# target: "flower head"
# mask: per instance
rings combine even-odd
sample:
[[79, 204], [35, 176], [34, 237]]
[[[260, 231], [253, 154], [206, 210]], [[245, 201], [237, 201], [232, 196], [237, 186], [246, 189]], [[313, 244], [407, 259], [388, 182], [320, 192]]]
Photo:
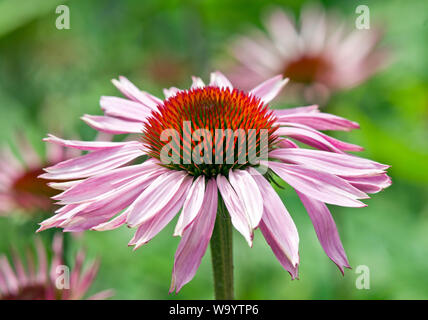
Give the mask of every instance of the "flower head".
[[43, 168], [65, 160], [76, 155], [76, 150], [67, 150], [57, 145], [52, 144], [47, 147], [46, 161], [42, 159], [35, 151], [29, 142], [22, 136], [17, 136], [18, 150], [24, 162], [19, 161], [9, 148], [4, 147], [0, 152], [0, 215], [4, 215], [9, 214], [15, 210], [30, 214], [41, 211], [48, 212], [53, 211], [54, 205], [54, 201], [50, 198], [58, 193], [58, 191], [49, 187], [44, 180], [37, 177], [44, 172]]
[[[65, 270], [60, 269], [63, 265], [63, 258], [62, 236], [56, 235], [53, 242], [53, 256], [49, 267], [47, 260], [46, 251], [40, 239], [36, 240], [38, 266], [36, 270], [33, 256], [29, 250], [26, 261], [28, 266], [25, 269], [23, 260], [14, 252], [13, 267], [10, 264], [6, 256], [0, 256], [0, 300], [75, 300], [83, 298], [91, 285], [98, 271], [99, 261], [94, 261], [83, 272], [82, 268], [85, 257], [84, 251], [80, 251], [77, 255], [74, 267], [70, 272], [69, 277], [59, 278]], [[110, 297], [112, 293], [110, 289], [96, 294], [88, 299], [104, 299]]]
[[[147, 243], [158, 233], [182, 210], [173, 234], [182, 237], [175, 256], [171, 289], [178, 291], [193, 278], [209, 243], [215, 222], [219, 195], [228, 210], [232, 224], [251, 246], [255, 229], [259, 228], [281, 264], [295, 279], [299, 262], [297, 230], [285, 206], [270, 183], [280, 178], [296, 190], [312, 220], [321, 243], [327, 254], [342, 270], [349, 265], [333, 220], [325, 203], [353, 207], [365, 206], [360, 200], [388, 186], [391, 182], [385, 172], [387, 166], [345, 153], [362, 149], [358, 146], [340, 141], [320, 132], [320, 130], [350, 130], [358, 127], [357, 123], [332, 115], [319, 112], [317, 106], [312, 106], [281, 110], [270, 110], [269, 104], [287, 82], [280, 74], [262, 83], [249, 92], [234, 89], [228, 79], [219, 72], [213, 72], [208, 86], [200, 78], [194, 77], [192, 87], [187, 90], [172, 88], [164, 90], [164, 100], [138, 89], [123, 76], [113, 82], [127, 99], [112, 97], [102, 97], [100, 102], [105, 116], [84, 115], [83, 120], [99, 131], [111, 133], [141, 133], [141, 140], [122, 142], [70, 141], [51, 136], [45, 140], [63, 146], [89, 151], [89, 153], [45, 169], [44, 178], [71, 181], [62, 193], [54, 197], [62, 206], [55, 216], [42, 222], [39, 231], [56, 226], [68, 231], [99, 230], [110, 230], [125, 224], [138, 229], [129, 244], [137, 248]], [[139, 164], [129, 164], [142, 155], [149, 159]]]
[[247, 89], [263, 80], [278, 74], [289, 78], [295, 93], [302, 94], [305, 100], [315, 101], [326, 100], [331, 92], [354, 87], [372, 75], [385, 65], [387, 55], [386, 50], [377, 47], [381, 37], [380, 31], [374, 28], [370, 29], [356, 30], [347, 33], [343, 24], [334, 13], [324, 11], [321, 7], [313, 6], [304, 7], [300, 18], [300, 23], [297, 27], [291, 15], [285, 13], [280, 9], [275, 10], [266, 18], [265, 23], [268, 35], [256, 30], [252, 36], [242, 36], [235, 40], [231, 47], [232, 54], [238, 61], [229, 76], [233, 83], [242, 89]]

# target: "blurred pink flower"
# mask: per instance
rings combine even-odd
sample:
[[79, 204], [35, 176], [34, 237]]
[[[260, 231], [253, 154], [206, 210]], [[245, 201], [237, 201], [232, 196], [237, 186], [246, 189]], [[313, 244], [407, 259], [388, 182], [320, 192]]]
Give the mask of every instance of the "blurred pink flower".
[[377, 47], [381, 37], [381, 32], [376, 28], [359, 30], [347, 31], [343, 22], [333, 12], [326, 12], [320, 7], [312, 5], [302, 9], [299, 27], [294, 23], [293, 17], [278, 8], [265, 18], [265, 23], [268, 35], [256, 29], [252, 35], [239, 37], [231, 44], [231, 52], [238, 62], [232, 69], [229, 76], [232, 82], [240, 88], [246, 90], [258, 83], [277, 74], [290, 78], [291, 92], [287, 91], [284, 99], [297, 95], [310, 102], [325, 102], [333, 91], [352, 88], [364, 81], [375, 73], [386, 64], [387, 56], [387, 50]]
[[[138, 229], [129, 244], [137, 248], [147, 243], [169, 223], [182, 208], [174, 234], [182, 237], [175, 255], [171, 289], [178, 291], [193, 278], [209, 243], [216, 218], [218, 193], [228, 210], [233, 225], [251, 246], [255, 229], [259, 228], [281, 264], [295, 279], [299, 262], [297, 230], [285, 206], [269, 182], [279, 177], [295, 189], [310, 215], [319, 239], [325, 251], [341, 270], [349, 265], [334, 222], [325, 203], [355, 208], [365, 206], [359, 199], [368, 198], [367, 193], [375, 193], [390, 185], [390, 180], [385, 171], [387, 166], [348, 154], [347, 151], [360, 151], [361, 147], [334, 139], [318, 130], [350, 130], [359, 127], [356, 123], [330, 114], [318, 112], [317, 106], [312, 106], [281, 110], [272, 110], [267, 106], [288, 81], [280, 75], [269, 79], [247, 93], [233, 88], [229, 80], [219, 72], [214, 72], [208, 85], [195, 76], [190, 90], [164, 89], [165, 99], [160, 99], [136, 87], [124, 77], [112, 81], [126, 98], [102, 97], [100, 103], [105, 116], [86, 115], [81, 119], [97, 130], [113, 134], [142, 133], [142, 140], [122, 142], [70, 141], [51, 136], [44, 140], [60, 146], [90, 151], [89, 153], [45, 169], [44, 179], [62, 180], [64, 192], [54, 197], [62, 206], [56, 215], [42, 222], [39, 230], [56, 227], [73, 232], [91, 229], [101, 231], [114, 229], [125, 224]], [[162, 162], [160, 153], [168, 142], [161, 138], [162, 133], [171, 128], [180, 129], [177, 139], [183, 143], [180, 161], [189, 151], [185, 136], [192, 135], [198, 127], [212, 131], [218, 129], [266, 129], [269, 133], [268, 141], [269, 161], [222, 164], [183, 162], [169, 164]], [[242, 152], [235, 137], [234, 143], [227, 144], [224, 153], [233, 146], [234, 161]], [[143, 164], [128, 165], [131, 161], [142, 156], [150, 156]], [[190, 121], [192, 133], [181, 129], [183, 121]], [[302, 148], [291, 140], [300, 142], [318, 150]], [[268, 171], [264, 176], [259, 169], [268, 167]], [[220, 140], [213, 143], [216, 148]]]
[[19, 152], [23, 162], [16, 157], [9, 148], [3, 147], [0, 151], [0, 215], [8, 215], [15, 211], [19, 211], [30, 214], [40, 211], [48, 212], [53, 211], [54, 203], [50, 197], [54, 196], [58, 191], [49, 187], [45, 180], [38, 178], [39, 175], [43, 173], [43, 168], [76, 156], [81, 154], [75, 150], [69, 150], [57, 145], [48, 145], [45, 160], [38, 155], [27, 139], [22, 136], [18, 136], [17, 139]]
[[[77, 254], [74, 267], [69, 274], [68, 282], [66, 277], [59, 279], [63, 274], [64, 270], [60, 269], [63, 265], [63, 249], [62, 244], [63, 240], [62, 235], [57, 234], [54, 238], [53, 245], [53, 256], [49, 267], [46, 255], [46, 251], [40, 239], [36, 239], [35, 243], [37, 250], [38, 267], [35, 268], [34, 258], [29, 250], [28, 252], [25, 269], [22, 259], [15, 252], [13, 256], [13, 269], [5, 255], [0, 256], [0, 300], [73, 300], [82, 299], [90, 287], [98, 271], [99, 264], [98, 260], [93, 262], [83, 271], [82, 269], [85, 258], [85, 254], [82, 250]], [[112, 296], [113, 292], [109, 289], [98, 293], [88, 298], [94, 300], [105, 299]], [[58, 288], [57, 283], [63, 287]]]

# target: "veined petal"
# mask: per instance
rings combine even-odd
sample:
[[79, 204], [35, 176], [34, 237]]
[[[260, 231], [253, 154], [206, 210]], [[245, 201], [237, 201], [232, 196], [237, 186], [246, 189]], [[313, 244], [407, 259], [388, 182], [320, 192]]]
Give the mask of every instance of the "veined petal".
[[346, 176], [342, 178], [348, 181], [352, 185], [362, 191], [368, 193], [376, 193], [390, 186], [392, 182], [390, 178], [388, 177], [386, 173], [383, 173], [375, 175], [360, 177], [350, 177]]
[[275, 98], [282, 89], [287, 83], [290, 80], [287, 78], [283, 79], [282, 75], [279, 75], [265, 81], [250, 91], [249, 93], [260, 98], [264, 103], [268, 103]]
[[164, 209], [159, 214], [154, 216], [149, 220], [143, 223], [139, 226], [137, 231], [134, 236], [128, 244], [129, 245], [135, 245], [134, 250], [138, 249], [138, 248], [147, 243], [163, 229], [176, 215], [179, 211], [183, 205], [187, 193], [191, 183], [191, 178], [188, 178], [180, 189], [178, 194], [174, 201], [170, 201]]
[[113, 84], [128, 98], [134, 101], [140, 102], [151, 109], [157, 109], [157, 106], [162, 104], [162, 100], [161, 100], [156, 97], [138, 89], [135, 85], [130, 82], [126, 77], [120, 76], [118, 81], [115, 79], [112, 80]]
[[175, 290], [178, 293], [184, 285], [190, 281], [194, 276], [200, 264], [211, 237], [216, 218], [217, 206], [218, 199], [215, 179], [210, 179], [207, 184], [204, 200], [204, 206], [202, 206], [198, 215], [190, 227], [184, 231], [183, 236], [176, 252], [172, 277], [172, 281], [170, 289], [170, 293]]
[[297, 191], [310, 196], [320, 201], [341, 206], [352, 207], [362, 207], [366, 205], [356, 199], [368, 198], [367, 195], [351, 185], [346, 180], [331, 174], [313, 170], [303, 166], [272, 162], [263, 162], [263, 164], [267, 166], [277, 174], [286, 182], [292, 186]]
[[99, 174], [108, 170], [114, 169], [131, 161], [138, 157], [143, 155], [142, 146], [132, 142], [120, 147], [94, 151], [85, 155], [64, 161], [45, 169], [46, 173], [39, 176], [42, 178], [54, 180], [64, 180], [79, 179]]
[[113, 148], [115, 148], [129, 144], [129, 142], [121, 142], [99, 141], [87, 141], [69, 140], [65, 140], [57, 137], [51, 134], [48, 134], [48, 137], [43, 139], [43, 141], [53, 143], [60, 146], [83, 150], [93, 151], [98, 150]]
[[132, 204], [145, 189], [156, 179], [156, 175], [152, 175], [148, 176], [142, 176], [134, 179], [128, 183], [118, 188], [113, 190], [91, 202], [85, 203], [81, 210], [78, 210], [72, 214], [67, 214], [69, 217], [58, 226], [62, 227], [66, 231], [76, 232], [90, 229], [108, 221], [115, 215]]
[[91, 230], [100, 231], [106, 231], [115, 229], [126, 223], [127, 213], [125, 212], [121, 214], [120, 214], [114, 218], [106, 222], [104, 222], [98, 225], [91, 228]]
[[131, 227], [139, 226], [161, 212], [169, 202], [180, 197], [181, 196], [179, 190], [185, 179], [188, 175], [182, 171], [175, 171], [171, 172], [166, 172], [158, 177], [138, 198], [128, 209], [129, 215], [128, 213], [127, 224]]
[[131, 121], [108, 116], [104, 116], [84, 115], [81, 119], [87, 123], [88, 125], [97, 130], [100, 131], [113, 134], [140, 133], [142, 132], [143, 128], [143, 123], [141, 122]]
[[271, 248], [276, 257], [280, 263], [283, 267], [285, 269], [289, 272], [293, 280], [298, 278], [298, 265], [293, 265], [288, 258], [283, 249], [277, 241], [274, 235], [271, 231], [265, 224], [263, 219], [260, 224], [260, 229], [266, 241]]
[[132, 121], [142, 122], [145, 121], [146, 117], [150, 115], [152, 109], [140, 103], [126, 99], [121, 98], [117, 97], [107, 96], [102, 96], [100, 99], [100, 104], [101, 108], [107, 116], [122, 118]]
[[278, 124], [287, 123], [297, 123], [305, 125], [317, 130], [338, 130], [349, 131], [353, 129], [358, 129], [359, 127], [358, 123], [351, 121], [341, 117], [326, 113], [304, 113], [296, 113], [283, 115], [278, 117]]
[[49, 187], [54, 188], [52, 189], [60, 190], [64, 191], [84, 181], [84, 179], [80, 180], [76, 180], [61, 182], [53, 182], [47, 183]]
[[315, 229], [318, 238], [326, 254], [339, 268], [343, 275], [344, 272], [344, 267], [350, 268], [348, 260], [339, 236], [336, 225], [330, 212], [324, 203], [307, 196], [299, 192], [297, 192], [311, 219]]
[[251, 222], [245, 211], [244, 206], [241, 200], [238, 196], [233, 188], [230, 184], [226, 177], [219, 175], [217, 177], [217, 185], [220, 192], [222, 198], [231, 218], [232, 225], [243, 235], [250, 247], [252, 246], [253, 230], [251, 226]]
[[299, 107], [294, 108], [284, 109], [277, 109], [273, 110], [275, 114], [276, 114], [278, 118], [289, 115], [305, 113], [311, 113], [311, 114], [320, 112], [319, 109], [318, 105], [313, 105], [309, 106]]
[[153, 161], [148, 160], [142, 164], [130, 166], [114, 169], [105, 173], [91, 177], [72, 187], [64, 192], [53, 197], [54, 200], [60, 200], [62, 204], [81, 203], [104, 195], [110, 191], [114, 190], [140, 176], [165, 172], [166, 170]]
[[174, 236], [182, 236], [183, 231], [193, 222], [199, 211], [203, 203], [204, 196], [205, 190], [205, 176], [199, 176], [193, 183], [187, 195], [186, 199], [184, 203], [183, 209], [178, 221], [174, 232]]
[[362, 158], [351, 155], [335, 153], [325, 151], [295, 148], [281, 148], [273, 150], [269, 154], [269, 156], [283, 161], [304, 165], [309, 168], [337, 175], [346, 176], [364, 176], [382, 173], [388, 166], [384, 165]]
[[263, 211], [263, 201], [262, 196], [258, 188], [256, 183], [251, 175], [247, 171], [241, 170], [229, 170], [229, 179], [230, 183], [236, 192], [238, 196], [241, 200], [245, 211], [247, 215], [250, 222], [250, 226], [254, 229], [257, 227], [262, 217]]
[[250, 173], [256, 182], [263, 197], [264, 210], [262, 220], [263, 225], [262, 232], [269, 234], [273, 241], [275, 241], [282, 254], [284, 254], [294, 268], [299, 264], [299, 251], [298, 253], [299, 239], [297, 229], [292, 219], [282, 201], [276, 192], [267, 180], [253, 168], [249, 168]]
[[318, 131], [308, 128], [295, 127], [295, 124], [289, 124], [294, 126], [292, 127], [281, 127], [276, 130], [276, 133], [281, 136], [285, 136], [296, 140], [313, 147], [321, 150], [337, 152], [338, 153], [344, 153], [344, 151], [360, 151], [363, 149], [361, 147], [347, 143], [341, 141], [330, 137]]

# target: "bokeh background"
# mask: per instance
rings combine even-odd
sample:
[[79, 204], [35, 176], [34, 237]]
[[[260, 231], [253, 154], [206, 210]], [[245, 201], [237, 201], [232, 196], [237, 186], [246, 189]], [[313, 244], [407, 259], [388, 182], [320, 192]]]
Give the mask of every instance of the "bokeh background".
[[[368, 207], [359, 209], [331, 207], [353, 270], [346, 270], [344, 277], [323, 252], [306, 212], [294, 193], [287, 189], [279, 191], [299, 229], [301, 258], [300, 279], [293, 282], [274, 257], [259, 231], [255, 235], [254, 247], [249, 249], [243, 238], [234, 233], [236, 297], [242, 299], [428, 299], [428, 9], [426, 0], [400, 1], [396, 0], [384, 1], [366, 1], [370, 9], [371, 24], [381, 24], [386, 32], [382, 43], [390, 48], [393, 59], [387, 68], [356, 88], [335, 94], [326, 106], [328, 111], [360, 123], [362, 129], [336, 136], [365, 147], [364, 156], [389, 165], [393, 186], [366, 201]], [[263, 29], [261, 16], [273, 3], [298, 14], [305, 1], [293, 0], [288, 1], [208, 0], [203, 1], [113, 0], [0, 0], [0, 145], [10, 145], [16, 152], [15, 137], [17, 132], [25, 134], [40, 154], [44, 154], [45, 147], [41, 139], [49, 132], [68, 137], [94, 138], [95, 132], [79, 119], [84, 113], [100, 114], [99, 99], [100, 95], [119, 95], [109, 80], [123, 74], [141, 88], [160, 96], [164, 86], [189, 87], [191, 75], [200, 75], [206, 80], [211, 70], [220, 68], [232, 36], [244, 33], [253, 26]], [[116, 299], [213, 299], [212, 275], [209, 249], [194, 279], [177, 295], [168, 295], [174, 253], [180, 239], [172, 237], [173, 224], [171, 224], [147, 245], [134, 253], [127, 245], [133, 231], [126, 228], [108, 232], [88, 232], [67, 242], [68, 257], [80, 247], [86, 247], [89, 256], [101, 258], [101, 267], [91, 293], [113, 287]], [[9, 254], [11, 245], [22, 251], [31, 244], [40, 218], [17, 214], [0, 218], [0, 252]], [[354, 26], [358, 1], [337, 1], [323, 1], [325, 7], [337, 10], [346, 17], [350, 27]], [[70, 7], [71, 30], [57, 30], [55, 9], [61, 3]], [[370, 290], [358, 290], [355, 285], [358, 265], [367, 265], [370, 270]], [[40, 234], [47, 245], [51, 232]], [[290, 105], [272, 103], [279, 109]]]

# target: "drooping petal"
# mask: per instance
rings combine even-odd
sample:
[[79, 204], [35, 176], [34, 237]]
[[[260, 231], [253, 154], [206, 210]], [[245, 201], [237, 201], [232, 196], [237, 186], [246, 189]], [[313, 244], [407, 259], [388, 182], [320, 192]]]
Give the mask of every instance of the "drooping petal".
[[175, 199], [169, 203], [160, 213], [149, 220], [141, 224], [136, 232], [134, 236], [128, 244], [129, 245], [135, 245], [134, 250], [138, 249], [138, 248], [147, 243], [163, 229], [176, 215], [180, 209], [182, 207], [192, 179], [187, 179], [185, 185], [180, 188], [179, 193]]
[[310, 106], [298, 107], [294, 108], [282, 109], [276, 109], [272, 111], [277, 115], [278, 119], [279, 118], [290, 115], [296, 114], [309, 113], [313, 114], [314, 113], [320, 113], [318, 105], [312, 105]]
[[305, 126], [297, 127], [297, 124], [293, 124], [287, 123], [292, 126], [281, 127], [276, 130], [276, 134], [294, 139], [308, 145], [321, 150], [330, 151], [340, 153], [344, 153], [344, 151], [362, 151], [364, 148], [338, 140], [322, 133]]
[[359, 127], [358, 123], [331, 114], [325, 113], [296, 113], [284, 115], [278, 117], [278, 124], [287, 123], [297, 123], [305, 125], [317, 130], [338, 130], [349, 131], [353, 129], [358, 129]]
[[223, 200], [231, 218], [232, 225], [242, 234], [248, 243], [250, 247], [252, 246], [253, 230], [251, 226], [251, 222], [245, 211], [244, 206], [241, 200], [238, 196], [233, 188], [230, 184], [226, 177], [219, 175], [217, 177], [217, 185]]
[[294, 165], [282, 163], [270, 162], [268, 163], [262, 162], [271, 169], [295, 189], [320, 201], [341, 206], [352, 207], [362, 207], [366, 205], [357, 199], [367, 198], [367, 195], [351, 185], [345, 180], [329, 173], [317, 171], [298, 165]]
[[362, 191], [368, 193], [376, 193], [390, 186], [392, 182], [386, 173], [382, 173], [380, 174], [362, 177], [355, 177], [343, 176], [342, 178], [348, 181], [352, 185]]
[[53, 197], [54, 200], [61, 200], [61, 204], [81, 203], [104, 195], [110, 191], [118, 188], [132, 180], [140, 176], [154, 173], [157, 171], [161, 171], [165, 172], [165, 169], [160, 166], [154, 161], [148, 160], [142, 164], [113, 169], [101, 174], [91, 177], [59, 194]]
[[280, 148], [274, 150], [269, 153], [270, 157], [297, 164], [301, 164], [313, 169], [337, 175], [346, 176], [364, 176], [382, 173], [388, 166], [384, 165], [362, 158], [346, 154], [341, 154], [323, 151], [297, 148]]
[[218, 193], [215, 179], [210, 179], [207, 184], [204, 200], [204, 206], [202, 206], [198, 215], [190, 227], [185, 230], [177, 250], [175, 256], [170, 293], [175, 290], [178, 293], [184, 285], [190, 281], [194, 276], [201, 262], [203, 256], [206, 250], [211, 237], [215, 222], [216, 217], [218, 197], [217, 194]]
[[261, 194], [258, 188], [256, 183], [251, 175], [247, 171], [241, 170], [229, 170], [229, 179], [230, 183], [236, 192], [242, 203], [245, 211], [250, 223], [250, 226], [254, 229], [258, 226], [263, 214], [263, 199]]
[[67, 160], [45, 169], [46, 173], [39, 176], [42, 178], [54, 180], [64, 180], [79, 179], [99, 174], [108, 170], [114, 169], [131, 161], [144, 154], [141, 145], [135, 142], [131, 142], [123, 146], [101, 150], [97, 150], [82, 156]]
[[335, 223], [331, 214], [326, 205], [322, 202], [314, 199], [299, 192], [297, 192], [311, 219], [315, 229], [318, 238], [326, 254], [339, 268], [343, 275], [344, 272], [344, 267], [350, 268], [348, 260], [338, 233]]
[[263, 197], [264, 210], [261, 225], [261, 229], [264, 234], [268, 233], [271, 239], [271, 242], [274, 241], [281, 252], [291, 264], [294, 267], [288, 272], [293, 273], [294, 269], [299, 264], [299, 254], [298, 250], [299, 240], [297, 229], [292, 219], [282, 201], [276, 192], [267, 180], [253, 168], [249, 168], [249, 171], [257, 184]]
[[250, 95], [251, 94], [260, 98], [264, 103], [268, 103], [275, 98], [282, 89], [287, 83], [289, 79], [287, 78], [283, 79], [282, 75], [279, 75], [265, 81], [250, 91]]
[[153, 181], [151, 184], [128, 209], [129, 212], [127, 220], [127, 224], [131, 227], [138, 226], [158, 214], [167, 206], [169, 202], [180, 197], [181, 196], [179, 190], [186, 177], [188, 178], [188, 175], [182, 171], [175, 171], [171, 172], [166, 172]]
[[186, 199], [184, 203], [183, 209], [178, 221], [174, 232], [174, 236], [181, 236], [186, 227], [191, 224], [197, 215], [200, 209], [203, 204], [204, 195], [205, 191], [205, 176], [199, 176], [193, 183], [187, 195]]

